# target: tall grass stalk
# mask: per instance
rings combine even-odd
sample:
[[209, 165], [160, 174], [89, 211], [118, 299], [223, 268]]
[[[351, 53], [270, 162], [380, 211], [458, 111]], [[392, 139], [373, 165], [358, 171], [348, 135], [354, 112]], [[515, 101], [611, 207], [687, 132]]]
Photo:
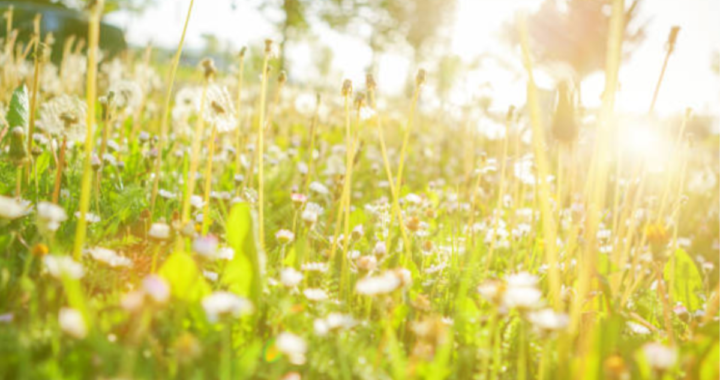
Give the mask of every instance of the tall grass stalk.
[[191, 199], [194, 192], [196, 180], [196, 175], [198, 168], [200, 159], [202, 136], [204, 135], [205, 125], [204, 110], [206, 105], [208, 86], [208, 77], [204, 82], [200, 102], [199, 112], [191, 148], [190, 164], [185, 184], [185, 192], [183, 200], [182, 213], [182, 226], [186, 225], [190, 220], [191, 206]]
[[263, 61], [262, 70], [261, 91], [258, 108], [257, 140], [258, 142], [256, 149], [258, 169], [258, 186], [257, 190], [258, 194], [258, 229], [261, 251], [265, 251], [264, 207], [264, 144], [265, 122], [265, 105], [267, 92], [268, 72], [268, 66], [273, 47], [273, 40], [266, 40]]
[[157, 199], [157, 194], [159, 189], [160, 171], [162, 164], [164, 150], [167, 143], [168, 125], [173, 88], [178, 67], [184, 44], [186, 34], [193, 8], [194, 0], [190, 0], [190, 2], [186, 16], [181, 36], [171, 67], [168, 80], [168, 87], [165, 96], [161, 122], [160, 133], [158, 144], [158, 154], [155, 160], [153, 170], [154, 175], [151, 196], [150, 209], [152, 213]]
[[[33, 139], [35, 128], [35, 110], [37, 106], [37, 101], [39, 89], [39, 82], [41, 66], [44, 53], [41, 41], [41, 35], [40, 22], [43, 15], [39, 14], [34, 18], [34, 37], [33, 41], [34, 47], [34, 67], [31, 90], [31, 95], [29, 105], [28, 132], [27, 150], [32, 158]], [[29, 162], [29, 168], [35, 166], [32, 159]], [[35, 176], [36, 184], [37, 186], [37, 176]]]
[[318, 121], [318, 117], [321, 104], [321, 96], [318, 94], [316, 97], [316, 105], [310, 127], [309, 134], [309, 143], [307, 155], [307, 172], [303, 189], [303, 193], [307, 194], [309, 190], [309, 186], [312, 181], [314, 170], [314, 154], [315, 148], [316, 132]]
[[525, 68], [528, 74], [528, 105], [530, 109], [532, 132], [532, 142], [537, 168], [540, 208], [542, 219], [543, 241], [546, 261], [549, 267], [550, 297], [553, 307], [557, 310], [562, 309], [562, 301], [560, 293], [561, 282], [558, 264], [556, 241], [557, 233], [555, 219], [550, 206], [551, 193], [547, 179], [549, 170], [546, 154], [546, 148], [542, 120], [537, 91], [534, 79], [526, 20], [524, 17], [520, 23], [520, 35]]
[[79, 206], [79, 216], [76, 231], [73, 255], [76, 260], [80, 259], [86, 236], [86, 228], [87, 222], [86, 217], [89, 207], [90, 200], [93, 170], [91, 166], [92, 155], [94, 143], [95, 119], [96, 89], [98, 54], [98, 48], [100, 29], [100, 22], [104, 5], [104, 0], [96, 0], [90, 9], [88, 48], [87, 60], [88, 64], [86, 82], [86, 97], [87, 107], [86, 134]]
[[215, 143], [217, 132], [217, 128], [213, 125], [209, 145], [208, 143], [207, 161], [205, 175], [203, 207], [202, 222], [202, 233], [203, 235], [207, 234], [210, 224], [211, 219], [209, 214], [210, 208], [210, 197], [212, 189], [212, 181], [213, 159], [215, 152]]
[[[346, 135], [346, 163], [345, 174], [342, 187], [340, 201], [338, 207], [332, 244], [331, 243], [330, 257], [332, 260], [335, 256], [339, 235], [341, 228], [343, 219], [345, 215], [346, 199], [346, 193], [348, 193], [350, 178], [350, 169], [352, 158], [353, 145], [350, 122], [350, 104], [352, 93], [352, 83], [348, 79], [343, 84], [342, 93], [344, 100], [344, 111]], [[346, 257], [341, 258], [343, 271], [344, 271]]]
[[617, 88], [625, 24], [625, 7], [624, 0], [614, 0], [612, 4], [612, 13], [610, 21], [605, 72], [606, 81], [599, 123], [600, 129], [597, 140], [585, 191], [588, 211], [585, 229], [585, 248], [580, 261], [580, 271], [578, 275], [578, 292], [571, 307], [571, 316], [570, 330], [573, 334], [578, 331], [583, 306], [590, 289], [596, 264], [597, 246], [597, 233], [605, 203], [606, 187], [606, 180], [608, 172], [607, 157], [610, 149], [609, 138], [613, 121], [613, 113]]
[[[238, 115], [238, 125], [236, 131], [235, 141], [236, 145], [235, 166], [235, 176], [241, 175], [242, 167], [241, 153], [243, 152], [243, 129], [241, 125], [242, 121], [242, 97], [243, 83], [245, 68], [244, 70], [245, 62], [245, 55], [246, 49], [244, 46], [240, 51], [238, 58], [239, 62], [237, 82], [237, 87], [236, 104]], [[240, 187], [238, 186], [236, 190], [236, 195], [239, 195]]]

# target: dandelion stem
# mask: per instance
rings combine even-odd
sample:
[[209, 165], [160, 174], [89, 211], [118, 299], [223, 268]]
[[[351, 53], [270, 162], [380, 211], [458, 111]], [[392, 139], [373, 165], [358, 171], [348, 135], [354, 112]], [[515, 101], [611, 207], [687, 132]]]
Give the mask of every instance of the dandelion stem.
[[204, 196], [203, 204], [202, 231], [201, 229], [203, 235], [207, 234], [210, 224], [211, 219], [209, 213], [210, 196], [211, 192], [212, 182], [213, 158], [215, 151], [215, 141], [217, 132], [217, 128], [213, 126], [210, 139], [208, 146], [207, 159], [207, 164], [205, 173]]
[[266, 47], [263, 62], [262, 71], [261, 92], [259, 101], [258, 118], [257, 133], [258, 145], [256, 150], [258, 166], [258, 227], [261, 252], [265, 252], [264, 206], [264, 149], [265, 109], [265, 103], [267, 92], [268, 70], [268, 65], [271, 52], [271, 42], [266, 40]]
[[182, 226], [186, 225], [190, 220], [190, 213], [191, 199], [193, 195], [195, 186], [197, 169], [199, 165], [202, 137], [204, 133], [205, 120], [204, 117], [204, 111], [207, 95], [208, 81], [206, 80], [203, 85], [197, 122], [191, 149], [190, 165], [186, 180], [185, 194], [183, 199], [182, 216]]
[[550, 298], [555, 309], [560, 310], [562, 306], [560, 295], [561, 282], [557, 258], [556, 235], [556, 226], [549, 202], [551, 195], [547, 179], [548, 175], [548, 166], [546, 154], [546, 148], [537, 91], [535, 84], [529, 46], [526, 20], [522, 19], [520, 25], [520, 35], [525, 67], [528, 73], [528, 104], [530, 108], [532, 131], [532, 139], [535, 158], [538, 170], [538, 178], [540, 197], [540, 204], [542, 219], [542, 225], [546, 260], [549, 267]]
[[93, 169], [91, 165], [92, 154], [94, 142], [95, 118], [96, 86], [97, 64], [98, 47], [100, 28], [100, 20], [104, 4], [104, 0], [98, 0], [91, 9], [89, 28], [87, 81], [86, 87], [87, 115], [87, 131], [86, 135], [80, 198], [79, 207], [79, 216], [76, 231], [74, 250], [73, 255], [77, 261], [81, 255], [86, 236], [86, 216], [89, 206], [91, 191]]
[[169, 84], [165, 96], [165, 100], [163, 108], [160, 132], [158, 144], [158, 154], [155, 160], [155, 164], [153, 170], [154, 174], [150, 209], [152, 214], [156, 202], [159, 185], [160, 175], [159, 176], [168, 133], [168, 120], [172, 96], [172, 92], [178, 67], [190, 18], [195, 0], [191, 0], [188, 9], [181, 36], [176, 53], [173, 60], [169, 76]]

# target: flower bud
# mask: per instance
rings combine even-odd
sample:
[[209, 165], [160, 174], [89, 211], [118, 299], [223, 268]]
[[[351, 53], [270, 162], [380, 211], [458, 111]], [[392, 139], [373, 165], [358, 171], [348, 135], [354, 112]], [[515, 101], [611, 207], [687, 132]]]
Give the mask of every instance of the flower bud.
[[343, 96], [344, 96], [348, 97], [352, 95], [352, 81], [348, 79], [345, 79], [343, 83], [341, 92]]

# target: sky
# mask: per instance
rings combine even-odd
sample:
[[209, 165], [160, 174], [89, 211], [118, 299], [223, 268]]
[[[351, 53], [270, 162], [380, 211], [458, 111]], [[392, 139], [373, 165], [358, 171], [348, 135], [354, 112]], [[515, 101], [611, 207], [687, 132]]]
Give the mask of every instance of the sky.
[[[623, 66], [620, 73], [620, 89], [617, 105], [620, 110], [641, 113], [647, 110], [661, 67], [667, 35], [673, 25], [681, 26], [676, 52], [671, 59], [656, 108], [660, 114], [673, 114], [691, 107], [701, 112], [720, 115], [720, 79], [710, 70], [712, 53], [720, 50], [720, 0], [646, 0], [643, 5], [641, 18], [649, 20], [646, 39]], [[517, 11], [531, 11], [539, 6], [540, 0], [459, 0], [451, 27], [451, 51], [469, 62], [482, 53], [489, 52], [509, 54], [498, 35], [499, 28], [514, 16]], [[266, 17], [244, 1], [236, 1], [234, 8], [229, 0], [196, 0], [185, 46], [190, 49], [200, 49], [204, 46], [203, 34], [210, 33], [230, 42], [236, 47], [247, 45], [260, 45], [266, 37], [279, 37]], [[117, 13], [108, 16], [108, 20], [126, 30], [130, 44], [143, 45], [150, 41], [155, 45], [173, 49], [177, 44], [189, 0], [157, 0], [157, 4], [140, 16]], [[334, 51], [333, 66], [338, 75], [359, 81], [364, 80], [365, 69], [372, 56], [371, 50], [361, 39], [347, 36], [320, 27], [314, 32], [322, 42]], [[524, 97], [524, 83], [498, 67], [489, 66], [468, 76], [459, 90], [458, 101], [472, 96], [483, 83], [492, 85], [496, 106], [501, 108], [522, 102]], [[391, 92], [401, 90], [411, 64], [406, 57], [398, 54], [386, 54], [381, 57], [377, 82]], [[294, 71], [308, 77], [294, 79], [311, 81], [315, 63], [308, 46], [297, 45], [287, 53], [293, 63]], [[604, 80], [601, 72], [590, 77], [584, 82], [582, 96], [585, 106], [599, 105]], [[537, 73], [538, 86], [551, 88], [553, 83], [550, 78]], [[511, 59], [517, 55], [508, 54]]]

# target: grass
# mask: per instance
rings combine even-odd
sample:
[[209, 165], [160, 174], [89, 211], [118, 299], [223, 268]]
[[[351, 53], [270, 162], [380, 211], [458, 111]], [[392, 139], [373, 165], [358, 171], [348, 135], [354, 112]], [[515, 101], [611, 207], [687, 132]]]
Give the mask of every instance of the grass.
[[[3, 42], [10, 63], [25, 62], [32, 68], [25, 77], [11, 65], [3, 66], [0, 99], [7, 99], [0, 139], [0, 347], [0, 378], [430, 379], [715, 379], [719, 376], [717, 243], [718, 239], [717, 137], [699, 141], [689, 136], [694, 115], [689, 111], [677, 121], [642, 118], [665, 143], [662, 152], [626, 150], [623, 143], [636, 123], [614, 110], [621, 46], [623, 1], [615, 1], [608, 45], [607, 80], [602, 109], [586, 111], [598, 121], [576, 121], [580, 136], [569, 143], [555, 141], [544, 126], [554, 111], [544, 107], [534, 83], [530, 39], [521, 27], [529, 99], [503, 115], [471, 109], [458, 115], [423, 103], [432, 93], [433, 71], [420, 71], [411, 97], [386, 97], [370, 73], [363, 88], [347, 80], [339, 91], [315, 95], [282, 74], [274, 88], [268, 81], [275, 64], [269, 40], [257, 58], [242, 50], [234, 72], [217, 71], [209, 60], [194, 72], [179, 66], [186, 31], [194, 7], [191, 1], [175, 56], [170, 63], [128, 56], [99, 61], [96, 49], [102, 1], [89, 9], [91, 24], [88, 55], [72, 41], [63, 45], [63, 66], [86, 57], [85, 81], [75, 80], [12, 40]], [[59, 95], [85, 96], [87, 133], [78, 144], [50, 126], [74, 127], [68, 114], [53, 121], [47, 106]], [[159, 81], [162, 86], [120, 91], [107, 72], [114, 65], [122, 82]], [[496, 125], [505, 133], [492, 138], [477, 122]], [[40, 71], [60, 83], [55, 89], [36, 79]], [[260, 74], [244, 66], [249, 57], [261, 61]], [[27, 155], [32, 154], [33, 170], [25, 171]], [[307, 95], [316, 100], [308, 107], [300, 106]]]

